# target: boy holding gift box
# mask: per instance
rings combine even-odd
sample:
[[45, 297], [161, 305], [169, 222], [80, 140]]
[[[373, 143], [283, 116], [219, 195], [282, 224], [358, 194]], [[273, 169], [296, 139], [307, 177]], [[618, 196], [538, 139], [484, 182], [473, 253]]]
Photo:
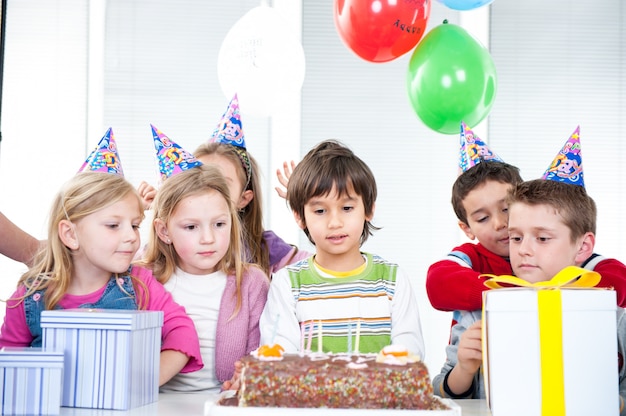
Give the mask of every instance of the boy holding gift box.
[[[518, 184], [508, 195], [510, 250], [511, 265], [517, 277], [532, 283], [548, 281], [566, 266], [579, 265], [592, 254], [595, 242], [596, 206], [583, 187], [561, 182], [539, 179]], [[451, 341], [447, 349], [447, 359], [440, 374], [434, 377], [433, 382], [435, 393], [444, 397], [463, 398], [485, 398], [481, 367], [482, 363], [482, 332], [481, 311], [462, 312], [458, 324], [453, 327]], [[625, 416], [623, 400], [626, 395], [626, 372], [623, 365], [623, 357], [625, 353], [626, 323], [623, 309], [617, 308], [617, 330], [619, 359], [620, 413]]]
[[[509, 241], [506, 226], [509, 212], [505, 200], [507, 191], [514, 185], [522, 181], [517, 168], [505, 163], [491, 151], [485, 150], [487, 146], [462, 122], [460, 168], [462, 172], [453, 185], [452, 204], [462, 230], [472, 240], [477, 239], [479, 244], [467, 243], [455, 248], [443, 259], [431, 265], [427, 273], [426, 287], [430, 302], [434, 308], [444, 311], [471, 310], [481, 309], [482, 303], [482, 292], [488, 288], [482, 284], [486, 278], [481, 278], [482, 273], [508, 274], [512, 272], [509, 262]], [[579, 127], [568, 140], [544, 174], [544, 179], [554, 180], [584, 187], [580, 146]], [[599, 287], [612, 287], [616, 290], [618, 305], [626, 308], [626, 266], [617, 260], [591, 253], [579, 265], [584, 268], [598, 272], [602, 277]], [[489, 159], [482, 159], [481, 154], [491, 155]], [[459, 320], [456, 312], [453, 321]]]

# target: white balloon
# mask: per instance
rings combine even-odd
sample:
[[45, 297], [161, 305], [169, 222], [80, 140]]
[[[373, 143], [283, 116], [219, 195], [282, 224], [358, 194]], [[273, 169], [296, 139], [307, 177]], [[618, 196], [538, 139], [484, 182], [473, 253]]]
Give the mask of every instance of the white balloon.
[[269, 116], [280, 107], [281, 102], [300, 91], [304, 80], [305, 70], [305, 58], [303, 49], [294, 32], [290, 30], [288, 22], [284, 19], [272, 7], [260, 6], [252, 9], [236, 22], [226, 35], [219, 52], [217, 63], [218, 78], [224, 95], [230, 100], [236, 92], [239, 100], [241, 112], [259, 116]]

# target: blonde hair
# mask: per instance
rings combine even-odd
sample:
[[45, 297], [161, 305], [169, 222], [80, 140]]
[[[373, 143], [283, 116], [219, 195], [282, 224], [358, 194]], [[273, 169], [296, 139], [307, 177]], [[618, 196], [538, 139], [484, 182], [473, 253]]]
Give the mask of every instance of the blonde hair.
[[[202, 165], [177, 174], [169, 178], [164, 182], [153, 203], [154, 219], [159, 219], [165, 223], [169, 222], [173, 213], [181, 201], [188, 197], [209, 192], [218, 192], [225, 200], [229, 208], [231, 220], [230, 239], [229, 247], [224, 257], [217, 263], [216, 267], [225, 273], [235, 275], [237, 302], [233, 317], [240, 311], [242, 301], [241, 288], [244, 271], [250, 266], [243, 261], [243, 245], [241, 239], [241, 228], [234, 204], [230, 199], [228, 185], [220, 170], [216, 167], [208, 165]], [[151, 269], [159, 282], [166, 283], [170, 278], [181, 261], [172, 244], [167, 244], [158, 237], [155, 227], [151, 226], [150, 237], [146, 252], [142, 264]]]
[[256, 161], [249, 153], [247, 154], [251, 165], [251, 176], [248, 183], [247, 174], [240, 157], [232, 145], [220, 143], [215, 143], [205, 142], [195, 150], [194, 155], [197, 159], [203, 156], [214, 155], [221, 156], [232, 162], [237, 167], [237, 178], [243, 187], [246, 186], [243, 190], [251, 190], [254, 196], [247, 206], [239, 211], [239, 216], [243, 230], [243, 236], [247, 250], [249, 251], [250, 262], [257, 264], [269, 277], [270, 273], [270, 267], [269, 248], [263, 236], [264, 229], [263, 225], [262, 200], [258, 165]]
[[67, 291], [73, 271], [72, 251], [61, 241], [59, 233], [59, 223], [63, 220], [75, 222], [91, 214], [101, 210], [131, 195], [137, 198], [139, 213], [143, 219], [142, 201], [135, 189], [129, 182], [119, 175], [101, 172], [81, 172], [65, 183], [54, 199], [49, 216], [47, 244], [41, 248], [35, 257], [31, 268], [20, 277], [19, 284], [26, 285], [26, 292], [22, 299], [31, 295], [35, 292], [45, 288], [45, 308], [49, 310], [54, 308]]

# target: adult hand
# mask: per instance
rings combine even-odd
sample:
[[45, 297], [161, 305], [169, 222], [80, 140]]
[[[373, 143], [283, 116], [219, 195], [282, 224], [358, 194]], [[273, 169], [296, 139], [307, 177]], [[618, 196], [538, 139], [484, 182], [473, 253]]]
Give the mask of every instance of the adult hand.
[[283, 162], [283, 171], [277, 168], [276, 175], [277, 173], [277, 178], [282, 187], [274, 187], [280, 197], [286, 199], [287, 188], [290, 176], [295, 168], [296, 164], [293, 160], [289, 163], [286, 161]]
[[139, 185], [137, 189], [138, 192], [143, 201], [144, 206], [144, 210], [149, 210], [151, 207], [153, 201], [156, 196], [157, 192], [156, 188], [144, 181], [142, 181]]

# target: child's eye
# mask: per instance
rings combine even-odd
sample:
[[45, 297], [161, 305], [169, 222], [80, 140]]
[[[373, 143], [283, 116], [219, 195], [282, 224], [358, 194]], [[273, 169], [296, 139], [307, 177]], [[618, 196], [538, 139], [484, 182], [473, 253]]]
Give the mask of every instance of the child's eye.
[[183, 227], [185, 230], [189, 230], [189, 231], [193, 230], [197, 228], [196, 225], [190, 224], [191, 225], [186, 225]]
[[229, 224], [225, 221], [220, 221], [222, 222], [217, 222], [215, 225], [216, 228], [223, 228], [227, 226]]
[[482, 223], [488, 220], [489, 217], [487, 216], [479, 218], [475, 222]]
[[349, 212], [355, 208], [351, 206], [345, 206], [344, 208], [343, 206], [343, 211], [348, 212]]
[[513, 242], [517, 242], [515, 243], [521, 242], [522, 238], [520, 237], [514, 236], [510, 236], [509, 239], [510, 243], [511, 241]]
[[132, 227], [135, 230], [139, 230], [140, 228], [140, 224], [133, 224]]
[[507, 213], [508, 211], [508, 207], [504, 208], [503, 208], [502, 212]]
[[326, 211], [323, 209], [316, 209], [312, 211], [315, 212], [313, 213], [320, 215], [324, 213]]
[[549, 237], [537, 237], [537, 239], [541, 242], [547, 242], [552, 239]]
[[119, 227], [119, 224], [115, 223], [110, 223], [112, 224], [107, 224], [106, 226], [111, 229], [115, 229]]

